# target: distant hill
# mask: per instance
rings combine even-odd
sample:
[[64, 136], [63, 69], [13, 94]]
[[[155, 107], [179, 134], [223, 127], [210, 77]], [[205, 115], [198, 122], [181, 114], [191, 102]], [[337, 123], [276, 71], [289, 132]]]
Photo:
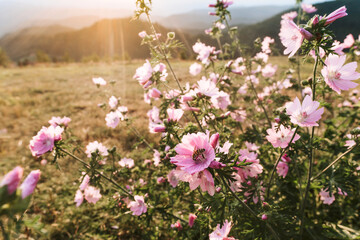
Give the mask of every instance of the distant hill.
[[[138, 35], [139, 32], [145, 30], [149, 33], [151, 32], [147, 23], [140, 21], [131, 21], [129, 17], [124, 19], [105, 19], [98, 22], [89, 27], [84, 28], [80, 30], [74, 30], [60, 31], [68, 28], [57, 26], [48, 27], [53, 33], [39, 31], [40, 27], [25, 29], [12, 34], [8, 34], [0, 40], [0, 45], [7, 53], [12, 60], [16, 61], [34, 54], [37, 50], [41, 50], [53, 58], [60, 58], [66, 54], [71, 58], [78, 61], [87, 56], [94, 55], [101, 57], [110, 57], [127, 55], [133, 58], [145, 58], [149, 56], [149, 51], [147, 47], [141, 45], [141, 39]], [[191, 38], [188, 34], [184, 34], [178, 31], [176, 35], [183, 42], [187, 43]], [[163, 34], [165, 39], [168, 30], [160, 25], [156, 25], [157, 31]], [[187, 44], [188, 52], [191, 46]]]
[[[212, 9], [207, 9], [195, 10], [190, 12], [168, 16], [163, 18], [155, 18], [155, 20], [164, 26], [168, 28], [185, 29], [203, 31], [205, 29], [210, 27], [212, 22], [217, 18], [213, 16], [209, 16], [208, 12]], [[277, 14], [287, 9], [292, 8], [289, 6], [259, 6], [255, 7], [230, 8], [232, 18], [229, 24], [236, 25], [240, 24], [243, 25], [247, 25], [256, 23], [260, 22]]]
[[[328, 14], [340, 7], [345, 5], [348, 9], [347, 11], [349, 15], [336, 21], [332, 24], [331, 28], [334, 32], [338, 40], [343, 41], [346, 36], [351, 33], [356, 37], [360, 32], [360, 0], [339, 0], [335, 1], [329, 2], [314, 5], [319, 9], [315, 14], [319, 14], [321, 15]], [[280, 41], [278, 36], [280, 28], [281, 15], [286, 12], [293, 11], [296, 9], [292, 9], [281, 13], [277, 15], [262, 22], [244, 27], [242, 27], [239, 33], [239, 36], [242, 42], [248, 44], [255, 40], [258, 37], [262, 37], [269, 36], [275, 39], [279, 47], [280, 45]]]
[[128, 9], [124, 9], [118, 6], [114, 8], [95, 8], [87, 7], [84, 3], [84, 9], [59, 7], [50, 7], [49, 4], [40, 4], [36, 5], [31, 3], [36, 1], [12, 0], [0, 0], [0, 37], [6, 34], [28, 27], [38, 26], [61, 25], [77, 29], [90, 26], [90, 25], [103, 18], [123, 18], [132, 16], [133, 11]]
[[90, 26], [101, 19], [101, 17], [100, 16], [90, 15], [86, 15], [82, 16], [76, 16], [62, 19], [58, 20], [47, 19], [35, 20], [30, 24], [35, 27], [38, 26], [43, 26], [60, 25], [66, 27], [68, 27], [74, 29], [79, 29]]

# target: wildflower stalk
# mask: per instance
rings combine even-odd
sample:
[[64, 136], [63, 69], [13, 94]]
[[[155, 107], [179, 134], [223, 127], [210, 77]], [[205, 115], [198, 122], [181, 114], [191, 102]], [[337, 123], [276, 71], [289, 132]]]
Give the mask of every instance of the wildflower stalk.
[[251, 88], [254, 94], [258, 100], [258, 102], [260, 106], [263, 110], [269, 126], [270, 128], [272, 127], [271, 120], [270, 120], [266, 110], [262, 102], [263, 101], [259, 99], [258, 94], [254, 85], [253, 84], [253, 83], [251, 79], [248, 67], [247, 65], [247, 75], [249, 78]]
[[[237, 200], [240, 204], [248, 210], [251, 215], [253, 215], [259, 222], [263, 223], [263, 222], [251, 208], [237, 196], [231, 188], [226, 181], [223, 176], [220, 176], [223, 183], [226, 187]], [[274, 237], [276, 239], [280, 240], [279, 236], [277, 234], [268, 222], [265, 222], [267, 227], [270, 231]]]
[[319, 173], [314, 177], [311, 178], [311, 182], [312, 181], [316, 179], [325, 172], [332, 166], [337, 163], [337, 162], [341, 160], [341, 158], [348, 154], [349, 153], [356, 147], [359, 145], [357, 143], [356, 145], [352, 147], [345, 152], [343, 153], [331, 163], [326, 167]]
[[[302, 89], [303, 91], [301, 81], [301, 72], [300, 57], [299, 50], [296, 54], [297, 73], [298, 77], [298, 82], [300, 90], [300, 95], [302, 100], [303, 100]], [[297, 25], [298, 27], [300, 23], [300, 19], [301, 17], [299, 16], [302, 16], [302, 9], [300, 3], [298, 5], [298, 14], [297, 21]]]
[[299, 126], [297, 126], [291, 139], [287, 147], [282, 150], [280, 155], [277, 160], [273, 168], [270, 179], [269, 180], [267, 191], [267, 198], [269, 198], [269, 196], [271, 185], [272, 180], [276, 169], [281, 159], [285, 152], [289, 149], [290, 145], [295, 137], [298, 130]]
[[[160, 41], [156, 36], [156, 31], [151, 19], [151, 18], [148, 12], [147, 11], [146, 16], [151, 28], [154, 35], [159, 44], [159, 49], [165, 60], [180, 90], [183, 95], [184, 93], [182, 86], [181, 88], [180, 82], [175, 73], [169, 60], [161, 46]], [[196, 114], [192, 111], [191, 111], [198, 125], [202, 132], [205, 132], [201, 125], [201, 124]], [[187, 104], [190, 108], [191, 107], [190, 103], [187, 102]]]
[[[120, 189], [129, 196], [133, 198], [135, 197], [112, 179], [103, 174], [97, 170], [95, 169], [94, 171], [102, 177], [111, 183], [115, 186]], [[68, 151], [61, 148], [58, 148], [58, 149], [76, 160], [84, 165], [87, 169], [91, 169], [91, 168], [88, 163], [87, 163], [78, 157]]]
[[[314, 160], [315, 150], [313, 147], [313, 143], [315, 127], [313, 125], [310, 141], [310, 145], [311, 151], [310, 149], [309, 165], [307, 181], [306, 189], [305, 190], [305, 194], [302, 202], [300, 214], [301, 218], [300, 227], [300, 240], [302, 239], [303, 232], [304, 228], [304, 220], [305, 214], [306, 202], [309, 192], [312, 174], [313, 168], [313, 164]], [[319, 61], [318, 50], [319, 50], [318, 46], [315, 50], [317, 56], [315, 61], [313, 73], [312, 88], [312, 100], [315, 101], [316, 95], [316, 74]]]

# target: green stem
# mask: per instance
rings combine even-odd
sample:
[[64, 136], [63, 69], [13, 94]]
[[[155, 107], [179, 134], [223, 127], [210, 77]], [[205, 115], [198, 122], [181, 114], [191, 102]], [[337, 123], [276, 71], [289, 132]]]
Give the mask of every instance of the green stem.
[[345, 152], [343, 153], [331, 163], [318, 174], [314, 177], [311, 178], [311, 182], [312, 181], [316, 179], [322, 174], [328, 170], [328, 169], [339, 161], [343, 157], [347, 154], [351, 152], [358, 144], [356, 144], [356, 145], [349, 149]]
[[283, 149], [274, 166], [272, 171], [270, 179], [268, 184], [267, 195], [267, 199], [269, 198], [270, 188], [271, 188], [271, 184], [276, 168], [278, 165], [281, 159], [284, 154], [289, 148], [292, 142], [295, 137], [299, 127], [298, 125], [295, 130], [293, 135], [287, 147]]
[[[146, 13], [147, 17], [147, 19], [153, 32], [153, 33], [159, 44], [159, 49], [165, 60], [180, 90], [183, 95], [184, 93], [182, 86], [181, 88], [180, 82], [175, 73], [170, 62], [167, 57], [165, 51], [164, 53], [164, 49], [162, 49], [160, 40], [157, 38], [156, 37], [156, 31], [151, 19], [149, 13]], [[201, 125], [201, 124], [196, 114], [192, 111], [191, 111], [198, 125], [202, 132], [205, 132]], [[190, 109], [191, 107], [190, 103], [186, 102]]]
[[[223, 183], [226, 187], [237, 200], [240, 204], [248, 210], [251, 215], [252, 215], [261, 223], [265, 222], [264, 221], [260, 220], [255, 212], [244, 202], [236, 195], [227, 183], [223, 176], [220, 176], [222, 180]], [[280, 239], [277, 234], [268, 222], [266, 222], [265, 221], [267, 227], [275, 238], [276, 239], [280, 240]]]
[[[94, 171], [102, 177], [111, 183], [115, 186], [120, 189], [129, 196], [131, 196], [133, 198], [135, 197], [112, 179], [103, 174], [97, 170], [95, 169]], [[73, 158], [84, 165], [87, 169], [91, 169], [91, 168], [88, 163], [87, 163], [78, 157], [68, 151], [61, 148], [58, 149], [60, 150]]]
[[[309, 161], [309, 165], [307, 181], [305, 192], [305, 194], [302, 202], [300, 214], [301, 218], [300, 227], [300, 240], [302, 239], [304, 227], [304, 219], [305, 215], [306, 201], [309, 194], [309, 192], [311, 180], [313, 168], [313, 164], [314, 160], [315, 150], [313, 147], [313, 143], [315, 128], [313, 125], [310, 141], [310, 148], [311, 146]], [[315, 50], [317, 57], [315, 61], [314, 70], [313, 69], [312, 89], [312, 100], [315, 101], [316, 95], [316, 77], [317, 67], [319, 62], [318, 49], [315, 49]]]

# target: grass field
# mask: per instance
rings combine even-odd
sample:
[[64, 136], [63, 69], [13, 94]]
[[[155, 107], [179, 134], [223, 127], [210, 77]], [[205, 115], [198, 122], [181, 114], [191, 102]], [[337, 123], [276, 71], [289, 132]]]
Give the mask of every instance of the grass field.
[[[148, 139], [154, 138], [147, 130], [148, 121], [145, 113], [152, 107], [143, 102], [143, 90], [135, 79], [131, 79], [137, 67], [143, 64], [143, 60], [130, 63], [110, 63], [51, 65], [39, 65], [22, 68], [16, 68], [0, 69], [0, 176], [17, 165], [25, 167], [25, 174], [34, 169], [41, 169], [42, 173], [41, 180], [34, 195], [32, 207], [26, 215], [24, 220], [39, 218], [32, 230], [28, 230], [20, 239], [30, 236], [36, 239], [103, 239], [108, 234], [118, 234], [115, 228], [109, 231], [106, 227], [118, 224], [118, 220], [95, 211], [102, 208], [102, 203], [90, 208], [76, 208], [73, 202], [74, 196], [78, 183], [78, 165], [69, 159], [59, 161], [60, 170], [51, 165], [42, 166], [39, 159], [33, 158], [28, 147], [29, 141], [42, 127], [48, 125], [48, 120], [53, 116], [67, 116], [71, 118], [70, 128], [85, 146], [88, 142], [98, 140], [108, 147], [115, 146], [125, 156], [131, 156], [136, 139], [123, 124], [114, 129], [108, 128], [105, 124], [105, 116], [108, 111], [100, 108], [96, 104], [106, 102], [110, 96], [121, 97], [121, 104], [127, 106], [136, 127]], [[199, 80], [188, 75], [188, 68], [193, 62], [179, 61], [174, 61], [174, 68], [183, 84]], [[269, 61], [279, 66], [279, 73], [290, 67], [285, 57], [275, 57]], [[109, 83], [105, 86], [98, 88], [92, 83], [92, 77], [102, 77]], [[311, 64], [305, 64], [305, 75], [311, 72]], [[92, 220], [97, 224], [80, 224]], [[99, 228], [95, 235], [92, 230], [93, 226]], [[173, 81], [169, 74], [169, 82]], [[303, 75], [304, 80], [309, 76]], [[113, 80], [115, 84], [108, 84]], [[103, 198], [100, 202], [107, 202]]]

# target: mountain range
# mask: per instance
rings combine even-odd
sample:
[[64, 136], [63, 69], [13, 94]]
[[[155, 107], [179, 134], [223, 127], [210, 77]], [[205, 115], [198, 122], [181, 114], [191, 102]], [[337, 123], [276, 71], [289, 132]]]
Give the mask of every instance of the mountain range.
[[[110, 57], [127, 55], [132, 58], [145, 58], [149, 56], [149, 52], [145, 46], [140, 46], [141, 40], [138, 36], [139, 32], [143, 30], [151, 32], [147, 24], [140, 20], [133, 21], [129, 18], [103, 19], [99, 20], [94, 16], [88, 15], [87, 18], [78, 17], [78, 24], [70, 25], [71, 21], [55, 21], [49, 26], [38, 24], [34, 27], [29, 27], [7, 34], [0, 39], [0, 47], [4, 49], [12, 60], [16, 61], [25, 58], [39, 50], [44, 52], [54, 59], [58, 59], [65, 55], [77, 61], [87, 56], [94, 55], [101, 57]], [[289, 11], [280, 7], [269, 12], [270, 6], [239, 9], [232, 12], [231, 26], [239, 26], [239, 37], [243, 43], [250, 43], [258, 37], [269, 36], [275, 38], [278, 45], [280, 47], [278, 36], [282, 14]], [[178, 39], [184, 42], [186, 55], [192, 54], [191, 46], [199, 39], [209, 44], [214, 42], [208, 36], [204, 34], [203, 29], [210, 26], [210, 21], [217, 18], [207, 16], [204, 9], [183, 14], [154, 19], [160, 24], [156, 24], [156, 30], [166, 36], [167, 32], [175, 30]], [[342, 41], [349, 32], [357, 36], [360, 32], [360, 0], [340, 0], [315, 5], [320, 15], [327, 14], [344, 5], [347, 6], [349, 15], [333, 23], [331, 27], [334, 31], [338, 40]], [[80, 27], [82, 21], [85, 25], [95, 21], [90, 26]], [[251, 13], [250, 9], [256, 13]]]

